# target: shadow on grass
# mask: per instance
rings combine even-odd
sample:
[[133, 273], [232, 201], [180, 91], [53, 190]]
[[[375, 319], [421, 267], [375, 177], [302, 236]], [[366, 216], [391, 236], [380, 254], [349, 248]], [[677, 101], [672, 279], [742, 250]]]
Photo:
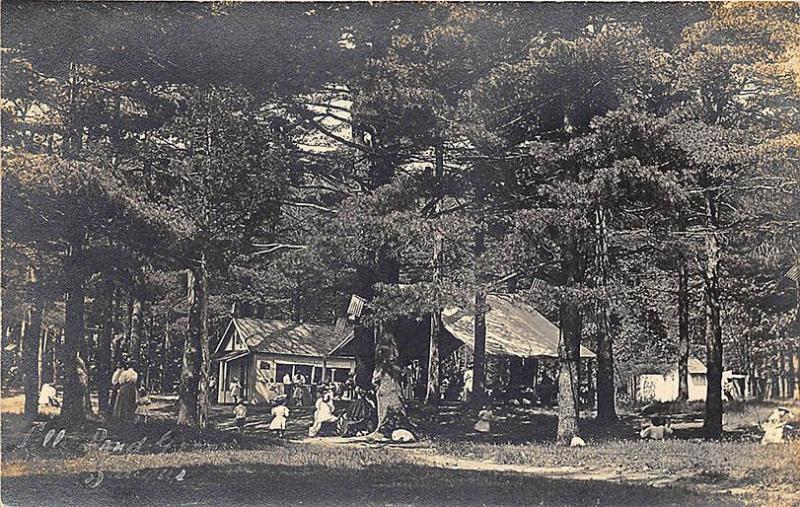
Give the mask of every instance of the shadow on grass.
[[[553, 410], [534, 409], [515, 407], [498, 407], [494, 409], [495, 420], [491, 425], [491, 433], [477, 433], [472, 429], [477, 419], [472, 411], [460, 406], [453, 406], [441, 411], [437, 418], [421, 417], [417, 419], [422, 433], [436, 440], [445, 440], [478, 443], [524, 444], [531, 443], [552, 443], [555, 439], [557, 424], [557, 417]], [[612, 439], [617, 440], [634, 439], [638, 438], [639, 420], [632, 417], [624, 417], [616, 422], [597, 422], [592, 419], [580, 419], [581, 435], [586, 439], [605, 440]]]
[[87, 489], [82, 482], [84, 477], [75, 475], [16, 478], [5, 479], [3, 501], [16, 506], [61, 505], [102, 506], [151, 505], [385, 505], [393, 504], [414, 505], [537, 505], [741, 505], [730, 496], [699, 495], [680, 488], [662, 488], [591, 481], [558, 480], [487, 471], [461, 471], [398, 463], [339, 469], [323, 466], [278, 466], [252, 465], [208, 466], [187, 469], [181, 481], [136, 477], [108, 477], [95, 489]]
[[[551, 409], [512, 407], [496, 407], [494, 411], [496, 419], [491, 425], [491, 433], [479, 433], [472, 430], [477, 418], [474, 412], [460, 405], [452, 405], [442, 409], [436, 417], [421, 412], [415, 419], [422, 433], [436, 440], [456, 442], [491, 444], [511, 444], [554, 443], [558, 420], [555, 411]], [[619, 416], [619, 420], [611, 422], [582, 417], [579, 422], [581, 436], [587, 441], [632, 441], [641, 440], [639, 433], [642, 428], [642, 423], [650, 418], [626, 414]], [[706, 436], [698, 424], [697, 427], [674, 428], [675, 432], [672, 438], [680, 440], [702, 439]], [[752, 436], [738, 429], [734, 431], [725, 431], [722, 439], [727, 441], [753, 440]]]

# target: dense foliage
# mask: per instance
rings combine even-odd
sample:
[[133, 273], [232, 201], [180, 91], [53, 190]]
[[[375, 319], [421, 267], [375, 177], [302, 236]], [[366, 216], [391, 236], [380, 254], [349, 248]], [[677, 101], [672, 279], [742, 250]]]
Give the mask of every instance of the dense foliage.
[[[581, 342], [598, 352], [598, 418], [614, 418], [614, 396], [632, 374], [702, 357], [710, 368], [706, 428], [712, 437], [721, 432], [721, 375], [724, 367], [752, 375], [756, 392], [800, 390], [798, 275], [784, 276], [798, 263], [800, 111], [800, 10], [796, 5], [748, 3], [702, 5], [548, 4], [179, 4], [7, 2], [3, 18], [3, 386], [23, 381], [30, 396], [42, 381], [64, 383], [66, 416], [80, 418], [89, 413], [88, 390], [99, 389], [101, 411], [108, 408], [108, 373], [127, 354], [139, 365], [149, 389], [180, 392], [180, 422], [202, 426], [206, 422], [209, 352], [219, 339], [232, 304], [249, 315], [332, 324], [355, 292], [369, 299], [371, 311], [360, 326], [376, 330], [376, 366], [383, 406], [403, 411], [395, 390], [400, 368], [396, 327], [403, 318], [431, 319], [431, 357], [436, 357], [440, 309], [453, 305], [471, 309], [480, 323], [487, 293], [505, 292], [534, 305], [562, 328], [559, 441], [577, 434], [576, 366]], [[476, 397], [482, 393], [484, 360], [480, 326], [476, 326]], [[438, 399], [438, 374], [432, 370], [427, 399]]]

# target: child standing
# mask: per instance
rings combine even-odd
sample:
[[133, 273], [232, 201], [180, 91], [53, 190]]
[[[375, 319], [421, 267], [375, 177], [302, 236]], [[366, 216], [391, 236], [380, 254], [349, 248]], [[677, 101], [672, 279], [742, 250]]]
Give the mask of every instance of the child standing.
[[276, 431], [279, 437], [283, 438], [285, 432], [287, 419], [289, 416], [289, 410], [285, 403], [285, 398], [278, 399], [278, 403], [271, 411], [273, 418], [269, 425], [269, 430]]
[[149, 405], [152, 403], [144, 388], [140, 388], [136, 402], [136, 408], [135, 413], [137, 421], [146, 423], [149, 417]]
[[242, 432], [245, 425], [246, 420], [247, 410], [242, 400], [239, 400], [237, 404], [233, 409], [233, 413], [235, 420], [235, 424], [239, 432]]

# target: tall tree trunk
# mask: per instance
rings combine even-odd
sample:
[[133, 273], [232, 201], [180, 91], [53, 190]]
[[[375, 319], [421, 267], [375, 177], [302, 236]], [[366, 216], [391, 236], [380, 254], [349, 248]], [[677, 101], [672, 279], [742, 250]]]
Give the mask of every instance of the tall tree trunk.
[[[438, 406], [440, 399], [440, 385], [439, 364], [440, 360], [439, 349], [439, 343], [442, 326], [442, 311], [440, 298], [437, 297], [436, 305], [431, 313], [430, 324], [430, 332], [428, 362], [428, 373], [425, 403], [430, 406]], [[434, 213], [437, 220], [442, 209], [443, 185], [444, 162], [444, 149], [440, 143], [435, 148], [435, 187], [436, 185]], [[433, 281], [438, 294], [442, 278], [443, 252], [443, 235], [438, 229], [435, 233], [433, 248]]]
[[143, 302], [137, 288], [132, 296], [131, 311], [130, 340], [128, 344], [128, 352], [130, 359], [130, 366], [136, 370], [140, 374], [142, 374], [141, 367], [142, 367], [141, 354], [143, 326]]
[[375, 370], [373, 376], [373, 384], [376, 390], [376, 396], [378, 403], [378, 426], [375, 432], [388, 433], [406, 423], [406, 412], [400, 383], [402, 370], [399, 364], [399, 353], [396, 333], [392, 322], [380, 322], [375, 325]]
[[151, 306], [147, 305], [144, 309], [144, 314], [148, 316], [148, 324], [145, 331], [146, 356], [145, 357], [145, 387], [148, 391], [152, 389], [152, 384], [151, 377], [153, 360], [156, 350], [155, 344], [153, 342], [155, 331], [154, 312], [151, 311]]
[[580, 310], [575, 302], [565, 301], [560, 305], [559, 314], [560, 331], [558, 349], [560, 367], [558, 375], [558, 412], [557, 443], [561, 445], [570, 445], [572, 438], [579, 435], [578, 420], [579, 416], [578, 407], [578, 374], [580, 351], [581, 329], [582, 324]]
[[85, 310], [85, 293], [83, 269], [83, 248], [84, 238], [81, 236], [71, 239], [65, 270], [66, 280], [64, 341], [63, 346], [64, 388], [63, 402], [61, 412], [62, 417], [71, 421], [83, 421], [91, 411], [91, 406], [87, 406], [86, 401], [88, 390], [88, 375], [86, 369], [86, 365], [80, 355], [82, 345], [85, 340], [84, 318]]
[[479, 407], [485, 402], [486, 394], [485, 388], [486, 368], [486, 314], [487, 310], [486, 299], [486, 294], [482, 291], [478, 291], [475, 296], [474, 323], [474, 344], [473, 367], [473, 389], [470, 397], [468, 403], [474, 407]]
[[64, 355], [62, 351], [65, 332], [63, 328], [58, 332], [53, 332], [53, 340], [51, 357], [52, 365], [52, 384], [56, 385], [58, 381], [58, 358]]
[[[169, 333], [169, 309], [167, 312], [165, 319], [164, 331], [164, 336], [160, 361], [161, 391], [162, 393], [166, 393], [170, 391], [170, 386], [167, 380], [168, 365], [170, 358], [170, 353], [171, 345]], [[218, 383], [222, 383], [222, 379], [218, 379]]]
[[792, 355], [792, 367], [794, 378], [794, 383], [793, 400], [800, 400], [800, 353], [796, 349]]
[[210, 353], [208, 341], [207, 318], [207, 276], [205, 258], [203, 254], [199, 266], [189, 271], [189, 317], [188, 332], [184, 348], [180, 385], [178, 424], [188, 425], [203, 428], [208, 424], [208, 364]]
[[39, 370], [40, 362], [40, 338], [41, 334], [44, 299], [41, 289], [37, 285], [36, 274], [34, 268], [30, 266], [28, 274], [28, 282], [33, 289], [34, 299], [29, 307], [27, 320], [29, 321], [23, 340], [22, 366], [24, 378], [25, 404], [24, 413], [27, 418], [34, 419], [38, 414], [38, 396], [40, 384]]
[[[485, 275], [480, 268], [485, 249], [485, 224], [481, 216], [477, 216], [475, 223], [474, 243], [473, 248], [475, 260], [475, 279], [479, 286], [475, 293], [474, 322], [473, 378], [473, 390], [468, 402], [475, 408], [485, 403], [486, 369], [486, 293], [480, 286]], [[474, 168], [471, 175], [475, 193], [475, 207], [482, 213], [485, 200], [488, 191], [486, 177], [488, 168], [479, 165]]]
[[[378, 322], [372, 331], [375, 340], [373, 382], [376, 389], [377, 407], [379, 415], [379, 430], [389, 429], [388, 425], [393, 424], [395, 419], [405, 420], [405, 407], [401, 396], [400, 379], [401, 366], [397, 349], [397, 339], [393, 323], [389, 322]], [[373, 264], [363, 264], [357, 268], [356, 287], [362, 297], [371, 300], [374, 295], [374, 283], [379, 282], [394, 284], [399, 282], [399, 265], [389, 254], [386, 246], [377, 251], [377, 261]], [[366, 179], [370, 190], [375, 190], [390, 183], [395, 173], [394, 169], [398, 161], [396, 155], [384, 152], [380, 136], [374, 131], [369, 143], [372, 147]], [[356, 133], [361, 142], [365, 142], [364, 127], [359, 127]]]
[[717, 234], [717, 219], [716, 198], [713, 191], [705, 190], [706, 210], [706, 226], [709, 231], [706, 235], [705, 248], [706, 259], [705, 280], [706, 343], [707, 375], [707, 390], [704, 420], [704, 430], [708, 438], [719, 438], [722, 434], [723, 404], [722, 399], [722, 369], [723, 365], [722, 332], [720, 317], [720, 303], [719, 270], [720, 248]]
[[121, 343], [120, 351], [120, 358], [121, 360], [123, 355], [129, 356], [130, 346], [132, 340], [133, 316], [133, 306], [134, 298], [132, 294], [129, 294], [125, 308], [126, 311], [124, 325], [124, 343]]
[[105, 279], [103, 289], [103, 313], [102, 317], [103, 321], [97, 352], [98, 370], [97, 384], [98, 388], [98, 400], [99, 410], [101, 414], [109, 414], [110, 402], [109, 398], [111, 387], [111, 378], [113, 370], [112, 363], [112, 344], [114, 328], [114, 285], [110, 280]]
[[779, 382], [780, 388], [780, 398], [788, 398], [789, 389], [789, 366], [786, 360], [786, 350], [781, 350], [777, 353], [780, 358], [779, 363], [780, 378]]
[[[799, 344], [795, 341], [795, 347], [789, 349], [793, 351], [792, 356], [792, 371], [794, 375], [794, 393], [792, 393], [792, 398], [796, 400], [800, 400], [800, 349], [797, 348]], [[795, 329], [800, 330], [800, 278], [797, 278], [794, 282], [794, 290], [796, 310], [794, 315]]]
[[441, 333], [442, 325], [441, 310], [437, 308], [431, 313], [430, 324], [430, 335], [428, 361], [428, 374], [425, 400], [425, 404], [431, 406], [438, 406], [440, 399], [440, 381], [439, 364], [440, 360], [439, 351], [439, 340]]
[[603, 421], [617, 421], [615, 391], [613, 349], [613, 337], [609, 315], [607, 288], [608, 282], [608, 233], [606, 225], [606, 212], [602, 207], [598, 207], [595, 216], [595, 222], [597, 238], [596, 256], [598, 264], [599, 278], [599, 284], [603, 292], [603, 299], [599, 301], [598, 310], [597, 375], [597, 419]]
[[600, 322], [597, 349], [597, 419], [603, 421], [616, 421], [618, 417], [616, 411], [616, 391], [614, 377], [613, 342], [613, 336], [611, 330], [607, 305], [600, 304]]
[[25, 336], [26, 337], [29, 320], [29, 315], [25, 314], [20, 324], [19, 329], [19, 334], [17, 338], [18, 342], [18, 359], [21, 363], [23, 357]]
[[[579, 430], [578, 424], [579, 412], [579, 381], [578, 376], [582, 328], [581, 312], [577, 302], [568, 294], [560, 304], [559, 313], [560, 331], [558, 349], [560, 366], [558, 378], [558, 412], [557, 443], [561, 445], [569, 445], [573, 437], [578, 436]], [[565, 245], [562, 264], [565, 286], [572, 287], [578, 283], [581, 278], [581, 260], [576, 239], [572, 239]]]
[[80, 356], [83, 362], [86, 375], [87, 388], [85, 391], [85, 403], [88, 408], [89, 406], [89, 413], [93, 413], [93, 409], [91, 399], [91, 393], [94, 381], [91, 370], [95, 336], [95, 332], [89, 332], [87, 335], [85, 332], [85, 338], [81, 344], [80, 351]]
[[[474, 322], [473, 380], [473, 389], [468, 402], [474, 407], [480, 407], [485, 401], [486, 369], [486, 315], [487, 309], [485, 292], [479, 288], [475, 295]], [[479, 260], [485, 251], [485, 235], [482, 224], [478, 224], [475, 234], [474, 248], [477, 266]], [[480, 190], [478, 200], [483, 201], [483, 191]], [[476, 278], [480, 284], [481, 274], [476, 272]]]
[[679, 262], [678, 275], [678, 329], [679, 333], [678, 352], [678, 401], [688, 401], [688, 363], [690, 351], [689, 330], [689, 278], [686, 260], [682, 257]]
[[[375, 362], [372, 383], [376, 390], [378, 417], [378, 427], [375, 431], [381, 433], [388, 432], [406, 423], [406, 409], [403, 398], [401, 384], [402, 367], [400, 363], [398, 342], [397, 327], [399, 323], [395, 320], [378, 321], [374, 327], [375, 351], [374, 358]], [[368, 283], [369, 287], [364, 287], [366, 293], [370, 299], [374, 297], [373, 288], [375, 282], [394, 284], [398, 283], [400, 267], [396, 260], [390, 257], [387, 249], [381, 249], [378, 254], [378, 261], [374, 271], [364, 270], [360, 277], [362, 283]]]
[[125, 298], [121, 289], [117, 287], [114, 293], [114, 297], [112, 339], [111, 345], [112, 355], [111, 361], [113, 370], [120, 366], [122, 362], [123, 350], [126, 345], [129, 334], [129, 320], [130, 314], [129, 307], [125, 302]]
[[[48, 362], [49, 347], [48, 345], [50, 338], [49, 328], [47, 326], [43, 326], [41, 334], [37, 371], [38, 371], [39, 381], [40, 385], [45, 382], [45, 372]], [[46, 310], [46, 306], [44, 306], [42, 314], [44, 318]]]

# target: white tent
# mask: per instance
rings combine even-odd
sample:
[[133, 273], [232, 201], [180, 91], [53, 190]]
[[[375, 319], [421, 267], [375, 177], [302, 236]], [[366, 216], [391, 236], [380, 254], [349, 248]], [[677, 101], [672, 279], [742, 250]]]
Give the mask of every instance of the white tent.
[[[488, 310], [486, 316], [486, 354], [522, 357], [539, 357], [558, 358], [559, 328], [530, 306], [512, 300], [509, 296], [489, 295], [486, 299]], [[448, 308], [443, 311], [443, 325], [455, 338], [474, 349], [474, 312], [455, 308]], [[580, 352], [581, 359], [596, 358], [595, 353], [581, 345]]]

